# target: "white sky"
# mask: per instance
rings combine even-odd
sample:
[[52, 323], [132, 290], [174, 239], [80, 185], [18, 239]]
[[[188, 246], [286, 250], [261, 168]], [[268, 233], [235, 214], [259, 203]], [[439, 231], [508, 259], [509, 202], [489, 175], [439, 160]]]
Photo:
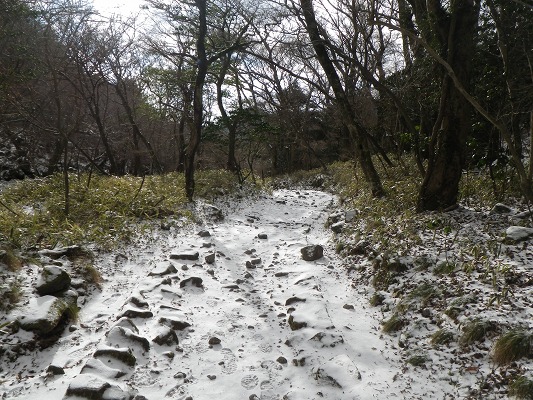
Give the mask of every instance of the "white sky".
[[138, 12], [141, 5], [144, 4], [144, 0], [93, 0], [93, 4], [96, 10], [100, 12], [105, 15], [117, 14], [121, 14], [127, 16], [133, 13], [134, 14]]

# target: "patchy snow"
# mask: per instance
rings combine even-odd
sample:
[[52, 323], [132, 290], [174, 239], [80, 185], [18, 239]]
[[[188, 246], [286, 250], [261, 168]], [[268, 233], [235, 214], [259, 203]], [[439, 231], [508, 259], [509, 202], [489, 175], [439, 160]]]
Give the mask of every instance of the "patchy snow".
[[[70, 393], [79, 393], [84, 382], [99, 389], [119, 387], [150, 399], [177, 398], [216, 399], [313, 399], [358, 399], [391, 398], [405, 390], [395, 379], [401, 368], [399, 357], [391, 348], [391, 340], [381, 338], [379, 315], [369, 306], [365, 287], [354, 290], [332, 247], [329, 232], [324, 229], [324, 223], [335, 202], [335, 197], [322, 192], [281, 190], [254, 200], [244, 200], [229, 206], [230, 211], [222, 222], [206, 222], [187, 231], [153, 231], [153, 237], [127, 249], [123, 254], [107, 254], [100, 259], [99, 266], [107, 282], [83, 304], [77, 329], [63, 334], [57, 343], [41, 352], [28, 352], [7, 369], [4, 363], [1, 378], [5, 399], [62, 399], [70, 385]], [[106, 357], [103, 364], [94, 359], [95, 350], [109, 347], [118, 350], [131, 349], [136, 360]], [[303, 261], [300, 250], [310, 244], [322, 244], [325, 256], [314, 262]], [[156, 344], [153, 339], [165, 333], [165, 324], [175, 330], [180, 345]], [[64, 368], [65, 375], [51, 376], [45, 372], [50, 364]], [[200, 260], [178, 260], [175, 255], [197, 253]], [[293, 331], [288, 322], [291, 314], [304, 325]], [[203, 258], [215, 253], [215, 262], [207, 265]], [[179, 285], [188, 278], [200, 278], [189, 285]], [[142, 338], [149, 340], [149, 351], [142, 347]], [[339, 384], [320, 378], [331, 375]], [[128, 310], [139, 310], [147, 313], [128, 314]], [[209, 231], [210, 236], [196, 234], [202, 230]], [[171, 264], [178, 270], [166, 269]]]
[[[82, 306], [78, 324], [65, 332], [55, 344], [39, 352], [30, 349], [14, 361], [0, 360], [0, 393], [7, 399], [55, 399], [87, 397], [113, 399], [131, 398], [144, 399], [290, 399], [443, 399], [468, 398], [507, 399], [505, 385], [494, 381], [506, 375], [487, 360], [492, 336], [463, 350], [455, 343], [445, 346], [432, 346], [429, 338], [440, 328], [456, 333], [473, 317], [480, 315], [490, 321], [512, 322], [531, 324], [531, 281], [521, 283], [525, 289], [509, 298], [499, 298], [491, 307], [486, 300], [500, 291], [480, 267], [485, 258], [462, 252], [463, 241], [474, 240], [473, 246], [496, 246], [501, 268], [494, 272], [499, 280], [514, 278], [508, 272], [531, 271], [532, 251], [528, 248], [511, 260], [493, 233], [488, 234], [482, 224], [486, 223], [503, 236], [508, 225], [487, 213], [490, 222], [480, 221], [478, 213], [463, 208], [450, 214], [460, 226], [461, 236], [451, 221], [449, 234], [440, 238], [430, 229], [419, 232], [423, 240], [393, 266], [408, 265], [385, 292], [374, 289], [368, 282], [376, 273], [370, 258], [360, 255], [340, 259], [335, 251], [331, 231], [324, 228], [328, 216], [338, 208], [334, 195], [312, 190], [277, 190], [272, 194], [225, 204], [225, 219], [218, 222], [215, 210], [208, 210], [202, 223], [186, 228], [153, 231], [143, 239], [120, 252], [100, 255], [97, 263], [105, 280], [101, 289], [79, 299]], [[381, 332], [382, 321], [390, 316], [401, 306], [409, 323], [405, 329], [389, 335]], [[459, 278], [454, 273], [440, 275], [438, 284], [435, 270], [460, 261], [473, 268]], [[303, 261], [301, 249], [311, 245], [323, 245], [323, 256], [315, 261]], [[370, 307], [369, 298], [378, 292], [383, 298], [382, 307]], [[441, 312], [442, 307], [453, 308], [454, 304], [462, 306], [458, 316]], [[429, 361], [423, 366], [406, 363], [406, 356]], [[51, 365], [64, 368], [64, 374], [54, 375], [45, 371]], [[356, 213], [345, 214], [345, 222], [358, 225]], [[416, 269], [411, 266], [428, 259], [428, 266]], [[362, 249], [368, 245], [354, 235]], [[485, 299], [478, 302], [470, 301], [471, 296]], [[526, 373], [530, 364], [520, 364]]]

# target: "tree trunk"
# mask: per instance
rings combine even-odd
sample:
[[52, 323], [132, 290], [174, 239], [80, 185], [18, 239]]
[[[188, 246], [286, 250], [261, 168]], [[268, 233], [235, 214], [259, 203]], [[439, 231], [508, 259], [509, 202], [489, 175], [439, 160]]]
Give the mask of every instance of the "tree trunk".
[[230, 68], [231, 53], [224, 56], [219, 74], [217, 78], [216, 86], [217, 92], [217, 103], [222, 119], [223, 123], [228, 131], [228, 147], [227, 168], [230, 172], [237, 173], [238, 171], [238, 166], [235, 155], [236, 139], [236, 123], [231, 121], [230, 120], [225, 108], [223, 101], [223, 93], [222, 88], [229, 66]]
[[312, 0], [300, 0], [300, 4], [303, 12], [306, 25], [306, 29], [310, 38], [318, 60], [333, 90], [343, 123], [347, 128], [351, 138], [355, 145], [355, 153], [357, 160], [361, 166], [364, 175], [371, 188], [372, 195], [376, 197], [383, 196], [385, 193], [379, 176], [375, 168], [372, 160], [368, 142], [363, 128], [354, 117], [354, 111], [343, 87], [340, 79], [333, 63], [328, 53], [326, 45], [326, 39], [322, 38], [320, 34], [321, 29], [316, 19], [312, 3]]
[[203, 120], [203, 90], [208, 69], [208, 65], [205, 46], [205, 40], [207, 31], [206, 10], [206, 0], [194, 0], [199, 12], [199, 28], [198, 37], [196, 42], [197, 58], [197, 73], [195, 81], [193, 103], [193, 130], [186, 150], [185, 169], [185, 187], [188, 200], [192, 201], [194, 195], [195, 185], [194, 175], [195, 167], [195, 158], [201, 139]]
[[[455, 205], [458, 199], [459, 185], [464, 165], [464, 154], [466, 139], [471, 129], [470, 118], [471, 108], [469, 104], [453, 84], [447, 72], [441, 68], [442, 86], [438, 117], [434, 125], [430, 144], [428, 166], [425, 177], [420, 189], [417, 206], [418, 211], [445, 209]], [[470, 76], [471, 57], [474, 52], [474, 38], [479, 12], [479, 6], [468, 0], [457, 0], [453, 5], [447, 18], [443, 17], [444, 10], [438, 2], [434, 0], [428, 3], [428, 10], [432, 24], [433, 36], [435, 41], [439, 42], [440, 52], [447, 60], [454, 70], [458, 79], [467, 86]]]

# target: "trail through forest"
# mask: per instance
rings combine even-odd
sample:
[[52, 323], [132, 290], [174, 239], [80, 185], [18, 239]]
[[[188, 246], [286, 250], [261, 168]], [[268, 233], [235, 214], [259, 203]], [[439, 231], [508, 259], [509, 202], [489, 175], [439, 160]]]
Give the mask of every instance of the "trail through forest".
[[[43, 399], [79, 398], [135, 399], [362, 399], [402, 397], [406, 389], [398, 378], [401, 364], [388, 339], [380, 339], [378, 312], [369, 307], [364, 290], [352, 287], [345, 269], [341, 268], [324, 223], [336, 200], [332, 195], [317, 191], [281, 190], [254, 200], [240, 200], [221, 221], [208, 205], [201, 224], [183, 229], [157, 230], [155, 239], [146, 239], [121, 254], [108, 254], [98, 262], [105, 280], [101, 290], [93, 293], [82, 307], [77, 329], [66, 332], [54, 346], [18, 359], [11, 381], [4, 383], [4, 398]], [[303, 261], [301, 249], [310, 245], [323, 245], [323, 256], [315, 261]], [[50, 365], [65, 369], [63, 376], [45, 373]]]

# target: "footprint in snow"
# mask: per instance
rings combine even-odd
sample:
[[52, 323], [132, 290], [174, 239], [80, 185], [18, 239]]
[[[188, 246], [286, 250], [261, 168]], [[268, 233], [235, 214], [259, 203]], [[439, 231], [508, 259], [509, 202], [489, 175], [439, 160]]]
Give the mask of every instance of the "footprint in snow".
[[270, 353], [272, 351], [272, 347], [271, 345], [267, 343], [264, 343], [259, 345], [260, 350], [264, 353]]
[[222, 368], [222, 372], [226, 374], [233, 374], [237, 369], [236, 358], [235, 356], [230, 349], [226, 348], [224, 348], [220, 351], [223, 356]]
[[241, 383], [242, 387], [248, 390], [250, 390], [256, 387], [259, 383], [259, 378], [255, 375], [247, 375], [242, 378]]

